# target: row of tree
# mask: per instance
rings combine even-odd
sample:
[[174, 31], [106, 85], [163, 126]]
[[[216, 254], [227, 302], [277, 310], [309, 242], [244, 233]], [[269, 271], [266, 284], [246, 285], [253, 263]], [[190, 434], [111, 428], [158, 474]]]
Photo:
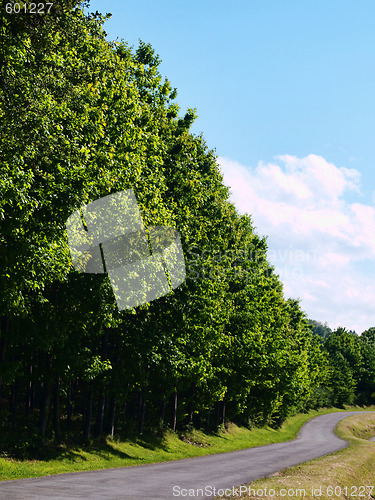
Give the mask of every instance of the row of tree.
[[314, 406], [337, 406], [350, 405], [354, 403], [361, 405], [371, 404], [375, 402], [375, 328], [371, 328], [365, 331], [359, 336], [354, 332], [341, 327], [332, 332], [330, 328], [316, 321], [308, 320], [314, 334], [320, 336], [322, 344], [321, 348], [324, 352], [326, 357], [326, 377], [325, 382], [319, 385], [313, 392], [311, 400]]
[[[1, 174], [0, 179], [0, 424], [3, 429], [0, 446], [22, 454], [32, 445], [44, 439], [88, 439], [92, 436], [169, 428], [176, 430], [195, 425], [212, 431], [228, 419], [244, 424], [278, 424], [295, 411], [326, 405], [374, 402], [375, 347], [373, 331], [359, 338], [341, 328], [324, 339], [314, 334], [297, 300], [285, 299], [281, 283], [267, 259], [267, 241], [255, 233], [250, 216], [239, 214], [231, 202], [213, 151], [209, 150], [202, 136], [189, 133], [196, 112], [190, 109], [180, 118], [175, 89], [158, 73], [159, 59], [149, 44], [141, 42], [135, 52], [124, 42], [107, 42], [103, 28], [105, 17], [97, 14], [86, 15], [76, 1], [54, 2], [49, 15], [1, 14], [0, 121]], [[118, 311], [107, 275], [81, 274], [72, 268], [65, 225], [70, 214], [92, 200], [129, 188], [134, 189], [145, 225], [173, 226], [179, 231], [186, 259], [187, 279], [178, 289], [155, 301], [130, 310]], [[12, 444], [6, 438], [13, 428], [19, 439]]]

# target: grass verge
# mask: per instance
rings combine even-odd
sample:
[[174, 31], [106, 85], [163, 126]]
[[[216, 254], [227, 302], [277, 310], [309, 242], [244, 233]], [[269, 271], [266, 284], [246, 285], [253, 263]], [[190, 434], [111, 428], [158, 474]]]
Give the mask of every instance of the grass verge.
[[[334, 411], [346, 411], [332, 408], [297, 415], [287, 419], [279, 430], [268, 428], [255, 428], [251, 430], [231, 424], [228, 428], [217, 433], [207, 434], [201, 431], [195, 430], [182, 436], [169, 432], [159, 438], [153, 435], [144, 435], [133, 440], [105, 439], [97, 440], [86, 446], [48, 446], [39, 452], [38, 459], [28, 460], [19, 460], [8, 457], [0, 457], [0, 480], [6, 480], [41, 476], [53, 474], [146, 464], [226, 452], [294, 439], [305, 422], [315, 416]], [[359, 410], [364, 408], [354, 407], [346, 410]]]
[[335, 431], [338, 436], [349, 442], [349, 447], [332, 454], [281, 471], [267, 478], [254, 481], [246, 486], [247, 493], [237, 497], [227, 496], [218, 498], [232, 499], [237, 498], [260, 500], [282, 498], [286, 500], [299, 498], [332, 500], [347, 499], [375, 498], [375, 442], [368, 441], [370, 437], [375, 436], [375, 417], [373, 413], [349, 417], [340, 422]]

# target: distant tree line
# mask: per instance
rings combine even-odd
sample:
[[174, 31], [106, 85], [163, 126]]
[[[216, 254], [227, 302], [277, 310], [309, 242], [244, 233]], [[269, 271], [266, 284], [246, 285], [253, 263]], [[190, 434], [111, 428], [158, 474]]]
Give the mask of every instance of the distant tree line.
[[359, 336], [353, 331], [340, 327], [333, 331], [325, 324], [309, 319], [308, 322], [312, 329], [313, 333], [322, 339], [321, 349], [325, 356], [326, 370], [326, 377], [325, 382], [316, 387], [311, 398], [314, 406], [339, 406], [355, 404], [363, 405], [375, 403], [375, 328], [371, 328], [365, 331]]
[[[0, 119], [0, 287], [0, 449], [24, 456], [42, 441], [87, 440], [94, 436], [119, 433], [127, 436], [148, 431], [179, 430], [194, 426], [213, 431], [229, 420], [245, 425], [280, 425], [288, 415], [325, 405], [368, 404], [375, 401], [375, 345], [373, 328], [359, 337], [341, 329], [331, 332], [323, 325], [309, 323], [297, 300], [284, 298], [281, 281], [268, 261], [266, 240], [255, 233], [250, 215], [240, 215], [230, 201], [214, 152], [209, 150], [202, 136], [189, 132], [196, 115], [191, 108], [181, 118], [174, 88], [158, 71], [160, 60], [149, 44], [141, 42], [135, 51], [122, 42], [106, 42], [103, 26], [105, 18], [99, 14], [85, 15], [77, 2], [54, 2], [50, 15], [1, 14]], [[180, 233], [188, 275], [182, 286], [162, 298], [136, 308], [119, 312], [107, 276], [82, 274], [72, 269], [65, 224], [71, 213], [97, 198], [129, 188], [133, 188], [146, 225], [174, 226]]]

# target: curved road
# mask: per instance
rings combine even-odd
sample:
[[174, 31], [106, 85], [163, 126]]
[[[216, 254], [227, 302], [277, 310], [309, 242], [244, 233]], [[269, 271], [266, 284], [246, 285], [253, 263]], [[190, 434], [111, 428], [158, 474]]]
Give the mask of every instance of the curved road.
[[[183, 498], [209, 498], [211, 495], [202, 495], [197, 489], [205, 489], [208, 494], [214, 488], [231, 488], [271, 474], [283, 469], [336, 451], [347, 446], [347, 442], [338, 438], [333, 431], [339, 421], [349, 416], [364, 412], [353, 411], [332, 413], [313, 418], [304, 425], [295, 440], [220, 454], [168, 462], [154, 464], [76, 473], [69, 473], [44, 477], [0, 482], [0, 498], [8, 500], [51, 499], [49, 500], [78, 499], [101, 500], [107, 499], [144, 500]], [[194, 496], [188, 493], [189, 489], [194, 489]]]

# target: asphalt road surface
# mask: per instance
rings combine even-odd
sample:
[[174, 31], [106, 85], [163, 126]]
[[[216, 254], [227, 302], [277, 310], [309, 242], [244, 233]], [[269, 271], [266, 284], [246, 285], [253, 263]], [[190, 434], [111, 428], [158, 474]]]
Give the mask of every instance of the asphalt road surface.
[[213, 498], [213, 489], [231, 488], [271, 474], [283, 469], [336, 451], [347, 446], [347, 442], [338, 438], [333, 431], [339, 421], [349, 416], [364, 412], [332, 413], [316, 417], [306, 423], [295, 440], [226, 453], [162, 463], [94, 471], [62, 474], [38, 478], [24, 479], [0, 482], [0, 500], [25, 499], [47, 499], [51, 500], [74, 499], [105, 500], [103, 499], [121, 500], [160, 499], [167, 500], [179, 498]]

